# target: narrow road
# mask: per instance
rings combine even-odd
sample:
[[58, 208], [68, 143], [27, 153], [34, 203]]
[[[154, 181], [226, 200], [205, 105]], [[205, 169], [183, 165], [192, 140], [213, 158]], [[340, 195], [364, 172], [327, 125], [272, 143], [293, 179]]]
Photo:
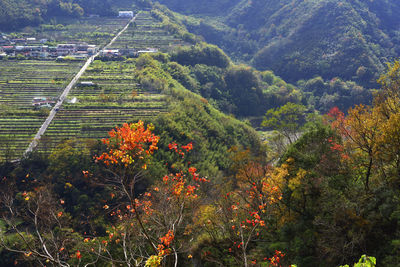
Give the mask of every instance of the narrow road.
[[[26, 150], [24, 156], [30, 153], [36, 148], [39, 143], [40, 139], [47, 129], [50, 124], [54, 118], [57, 112], [61, 107], [66, 98], [71, 90], [89, 66], [100, 53], [101, 50], [89, 58], [80, 70], [71, 81], [64, 90], [57, 102], [50, 112], [49, 115], [43, 124]], [[130, 24], [133, 23], [140, 12], [134, 16], [127, 24], [104, 48], [105, 49], [111, 46], [122, 33], [126, 31]]]

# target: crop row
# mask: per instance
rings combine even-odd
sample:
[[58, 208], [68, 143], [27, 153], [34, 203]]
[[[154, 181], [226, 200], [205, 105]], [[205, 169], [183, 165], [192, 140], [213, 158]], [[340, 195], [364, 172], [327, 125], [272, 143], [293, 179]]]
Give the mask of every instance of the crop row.
[[69, 103], [65, 103], [62, 108], [58, 113], [46, 132], [44, 137], [39, 146], [39, 151], [48, 153], [50, 148], [54, 147], [64, 140], [74, 138], [82, 140], [94, 139], [98, 140], [107, 136], [107, 132], [116, 126], [121, 125], [126, 122], [149, 118], [156, 116], [161, 113], [165, 112], [166, 108], [165, 96], [159, 92], [154, 90], [144, 90], [135, 78], [135, 63], [117, 62], [111, 61], [107, 62], [95, 61], [81, 78], [81, 81], [88, 81], [93, 82], [94, 86], [81, 86], [79, 83], [71, 92], [69, 96]]
[[170, 50], [173, 46], [183, 45], [184, 43], [181, 39], [176, 37], [163, 28], [161, 23], [152, 17], [149, 12], [142, 12], [138, 14], [138, 15], [136, 20], [134, 24], [125, 31], [116, 42], [113, 46], [117, 48], [133, 48], [139, 50], [149, 48], [156, 48], [160, 50], [165, 52]]

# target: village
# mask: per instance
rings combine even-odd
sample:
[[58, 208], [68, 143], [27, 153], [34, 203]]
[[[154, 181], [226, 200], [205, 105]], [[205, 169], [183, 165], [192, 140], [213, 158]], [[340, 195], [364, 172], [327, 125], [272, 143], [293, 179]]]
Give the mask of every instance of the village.
[[[83, 41], [67, 41], [64, 43], [58, 43], [53, 39], [49, 40], [42, 37], [35, 36], [34, 34], [26, 35], [23, 38], [14, 34], [10, 34], [0, 33], [0, 60], [9, 60], [17, 62], [22, 60], [33, 61], [85, 61], [94, 56], [98, 59], [105, 61], [111, 61], [120, 60], [127, 58], [137, 57], [141, 54], [146, 53], [154, 53], [159, 52], [157, 48], [143, 48], [143, 46], [138, 46], [141, 48], [125, 47], [119, 44], [112, 46], [89, 44]], [[59, 100], [59, 98], [41, 94], [37, 94], [32, 98], [31, 107], [35, 110], [44, 108], [51, 109]], [[97, 84], [91, 81], [81, 81], [76, 84], [77, 87], [97, 87]], [[135, 14], [131, 11], [120, 11], [117, 18], [133, 18]], [[75, 100], [66, 100], [70, 103], [78, 102], [76, 97]], [[90, 18], [94, 16], [92, 14]]]
[[[14, 38], [9, 35], [0, 32], [0, 60], [5, 58], [26, 59], [61, 60], [65, 59], [72, 60], [84, 60], [91, 56], [97, 54], [99, 51], [99, 57], [110, 59], [118, 59], [124, 56], [127, 57], [136, 57], [143, 53], [153, 53], [158, 52], [158, 49], [153, 48], [141, 49], [139, 50], [131, 48], [106, 48], [102, 49], [98, 46], [84, 42], [72, 43], [60, 43], [56, 45], [48, 39], [38, 39], [34, 37], [18, 38]], [[118, 18], [132, 18], [134, 15], [133, 11], [119, 11]]]
[[[37, 42], [36, 38], [12, 39], [8, 39], [6, 35], [2, 35], [0, 41], [0, 59], [9, 57], [19, 59], [19, 58], [28, 59], [53, 59], [62, 60], [67, 57], [68, 59], [83, 60], [99, 52], [99, 46], [83, 43], [57, 44], [57, 46], [53, 46], [43, 45], [47, 42], [46, 38]], [[99, 56], [111, 59], [117, 59], [123, 56], [130, 57], [136, 57], [143, 53], [154, 53], [158, 51], [158, 49], [152, 48], [138, 50], [130, 48], [107, 48], [100, 51]]]

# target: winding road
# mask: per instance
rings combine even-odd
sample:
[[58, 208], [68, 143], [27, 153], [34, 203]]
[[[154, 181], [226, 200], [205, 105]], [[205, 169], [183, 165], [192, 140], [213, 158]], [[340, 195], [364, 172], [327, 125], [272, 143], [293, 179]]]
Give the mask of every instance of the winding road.
[[[89, 66], [100, 53], [101, 49], [100, 51], [88, 58], [86, 62], [80, 70], [74, 77], [64, 90], [57, 102], [50, 112], [49, 115], [38, 131], [34, 138], [26, 150], [24, 156], [32, 152], [38, 145], [41, 138], [56, 115], [58, 110], [60, 109], [63, 103], [71, 90]], [[113, 44], [120, 35], [128, 29], [129, 25], [135, 21], [139, 13], [132, 18], [122, 30], [118, 32], [118, 34], [102, 49], [109, 48]]]

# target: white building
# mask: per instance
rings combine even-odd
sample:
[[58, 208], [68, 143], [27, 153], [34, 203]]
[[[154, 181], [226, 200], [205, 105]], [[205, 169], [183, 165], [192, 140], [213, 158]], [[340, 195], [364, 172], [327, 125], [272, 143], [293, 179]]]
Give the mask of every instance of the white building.
[[134, 16], [134, 15], [133, 11], [119, 11], [119, 13], [118, 17], [123, 17], [127, 18], [125, 17], [133, 18]]

